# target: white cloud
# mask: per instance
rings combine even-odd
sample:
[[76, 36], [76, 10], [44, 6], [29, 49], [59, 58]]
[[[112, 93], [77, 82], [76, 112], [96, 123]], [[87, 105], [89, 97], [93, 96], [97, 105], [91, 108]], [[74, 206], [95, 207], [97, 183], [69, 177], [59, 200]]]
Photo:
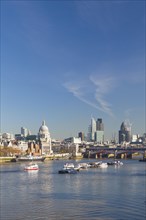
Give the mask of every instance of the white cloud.
[[114, 83], [114, 79], [112, 77], [108, 76], [91, 75], [85, 85], [85, 82], [80, 83], [71, 81], [64, 84], [64, 87], [70, 92], [77, 98], [83, 102], [101, 111], [106, 113], [111, 116], [113, 116], [112, 110], [111, 108], [111, 104], [110, 104], [105, 100], [105, 96], [110, 92], [113, 87]]

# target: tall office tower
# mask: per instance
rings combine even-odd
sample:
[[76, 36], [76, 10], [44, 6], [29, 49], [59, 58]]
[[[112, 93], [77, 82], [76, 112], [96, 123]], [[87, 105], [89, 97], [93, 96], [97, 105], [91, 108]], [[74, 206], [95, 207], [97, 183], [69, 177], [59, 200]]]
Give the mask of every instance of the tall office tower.
[[27, 137], [28, 135], [28, 129], [23, 127], [21, 127], [21, 134], [23, 137]]
[[29, 129], [28, 131], [28, 135], [31, 135], [31, 131]]
[[146, 133], [144, 133], [142, 139], [145, 144], [146, 142]]
[[96, 121], [92, 116], [91, 121], [91, 141], [95, 141], [95, 137], [96, 127]]
[[96, 130], [99, 131], [104, 131], [104, 125], [101, 118], [99, 118], [98, 120], [97, 118], [96, 125]]
[[87, 141], [91, 141], [91, 125], [88, 126]]
[[99, 131], [98, 129], [95, 133], [95, 141], [99, 144], [103, 144], [104, 142], [104, 131]]
[[102, 143], [104, 142], [104, 125], [101, 118], [100, 118], [98, 119], [97, 119], [96, 123], [96, 127], [95, 140], [96, 142], [101, 144]]
[[83, 140], [84, 142], [85, 136], [84, 138], [84, 133], [83, 132], [79, 132], [78, 135], [79, 138], [80, 136], [82, 142]]
[[130, 123], [125, 121], [126, 122], [122, 122], [119, 132], [119, 142], [120, 144], [124, 142], [130, 142], [131, 140], [131, 127]]

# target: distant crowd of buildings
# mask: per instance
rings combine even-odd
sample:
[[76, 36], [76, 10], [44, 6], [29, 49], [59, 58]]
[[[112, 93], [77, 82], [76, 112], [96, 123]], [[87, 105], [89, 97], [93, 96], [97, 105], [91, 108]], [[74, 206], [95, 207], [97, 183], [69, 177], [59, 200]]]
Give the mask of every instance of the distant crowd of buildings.
[[80, 144], [78, 145], [90, 143], [98, 145], [117, 144], [121, 145], [136, 144], [146, 144], [146, 133], [141, 136], [137, 134], [133, 135], [132, 136], [131, 129], [131, 124], [126, 121], [122, 122], [120, 129], [118, 132], [118, 141], [115, 140], [115, 139], [108, 143], [104, 138], [104, 125], [103, 120], [99, 117], [96, 121], [92, 116], [91, 121], [91, 122], [88, 128], [88, 132], [86, 136], [83, 132], [79, 132], [77, 136], [78, 137], [70, 137], [66, 138], [62, 141], [55, 140], [51, 138], [49, 130], [45, 123], [45, 121], [43, 121], [41, 126], [40, 127], [37, 135], [32, 135], [30, 131], [27, 128], [21, 127], [21, 133], [19, 134], [15, 134], [15, 135], [8, 133], [4, 133], [0, 135], [0, 146], [17, 147], [19, 147], [20, 150], [24, 152], [36, 154], [49, 154], [53, 153], [54, 150], [56, 146], [67, 146], [67, 147], [71, 146], [71, 142], [73, 144]]
[[[103, 144], [106, 143], [107, 145], [107, 140], [105, 140], [105, 135], [104, 126], [103, 122], [101, 118], [99, 118], [96, 120], [92, 116], [91, 121], [91, 122], [88, 128], [88, 130], [87, 137], [84, 136], [84, 133], [80, 132], [78, 135], [78, 137], [80, 137], [82, 141], [87, 141], [99, 144]], [[132, 134], [131, 129], [131, 124], [127, 121], [126, 120], [121, 124], [120, 129], [118, 132], [118, 139], [117, 141], [115, 135], [110, 142], [117, 144], [142, 143], [146, 143], [146, 133], [145, 133], [142, 135], [136, 134]], [[108, 142], [109, 144], [109, 141]]]

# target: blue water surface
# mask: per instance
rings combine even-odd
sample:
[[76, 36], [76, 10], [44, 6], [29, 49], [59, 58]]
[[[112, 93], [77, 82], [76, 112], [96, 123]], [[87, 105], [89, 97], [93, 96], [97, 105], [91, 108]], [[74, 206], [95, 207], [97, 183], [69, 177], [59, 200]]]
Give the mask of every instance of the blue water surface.
[[90, 162], [88, 160], [76, 161], [56, 160], [52, 161], [39, 162], [39, 171], [34, 171], [28, 172], [24, 171], [25, 163], [11, 163], [0, 165], [0, 191], [1, 195], [0, 206], [0, 220], [79, 220], [142, 220], [146, 219], [146, 163], [135, 160], [123, 160], [123, 166], [110, 166], [107, 168], [90, 168], [86, 170], [82, 170], [75, 174], [58, 174], [58, 170], [67, 162]]

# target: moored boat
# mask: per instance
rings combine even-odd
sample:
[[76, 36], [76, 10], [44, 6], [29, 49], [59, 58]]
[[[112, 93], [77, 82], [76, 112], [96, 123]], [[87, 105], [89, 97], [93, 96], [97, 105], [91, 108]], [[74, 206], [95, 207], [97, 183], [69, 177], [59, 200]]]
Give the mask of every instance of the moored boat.
[[146, 158], [142, 158], [144, 159], [140, 159], [139, 162], [146, 162]]
[[59, 174], [75, 174], [79, 172], [73, 168], [68, 169], [70, 168], [64, 168], [58, 171]]
[[86, 163], [82, 162], [84, 163], [80, 163], [77, 165], [81, 168], [79, 169], [86, 169], [90, 167], [90, 164]]
[[122, 162], [118, 160], [114, 160], [116, 161], [107, 162], [108, 165], [123, 165], [123, 162]]
[[122, 162], [118, 160], [119, 161], [115, 161], [115, 165], [123, 165], [123, 162]]
[[41, 156], [32, 156], [28, 155], [26, 156], [20, 156], [12, 159], [11, 162], [26, 162], [29, 161], [27, 162], [32, 161], [44, 161], [45, 159], [45, 157]]
[[64, 164], [63, 168], [69, 169], [73, 169], [74, 168], [74, 164], [72, 163], [68, 163]]
[[107, 168], [108, 166], [108, 164], [106, 163], [102, 163], [97, 166], [100, 168]]
[[39, 170], [38, 164], [34, 163], [32, 163], [28, 164], [27, 166], [25, 166], [24, 170], [26, 171], [30, 171]]

